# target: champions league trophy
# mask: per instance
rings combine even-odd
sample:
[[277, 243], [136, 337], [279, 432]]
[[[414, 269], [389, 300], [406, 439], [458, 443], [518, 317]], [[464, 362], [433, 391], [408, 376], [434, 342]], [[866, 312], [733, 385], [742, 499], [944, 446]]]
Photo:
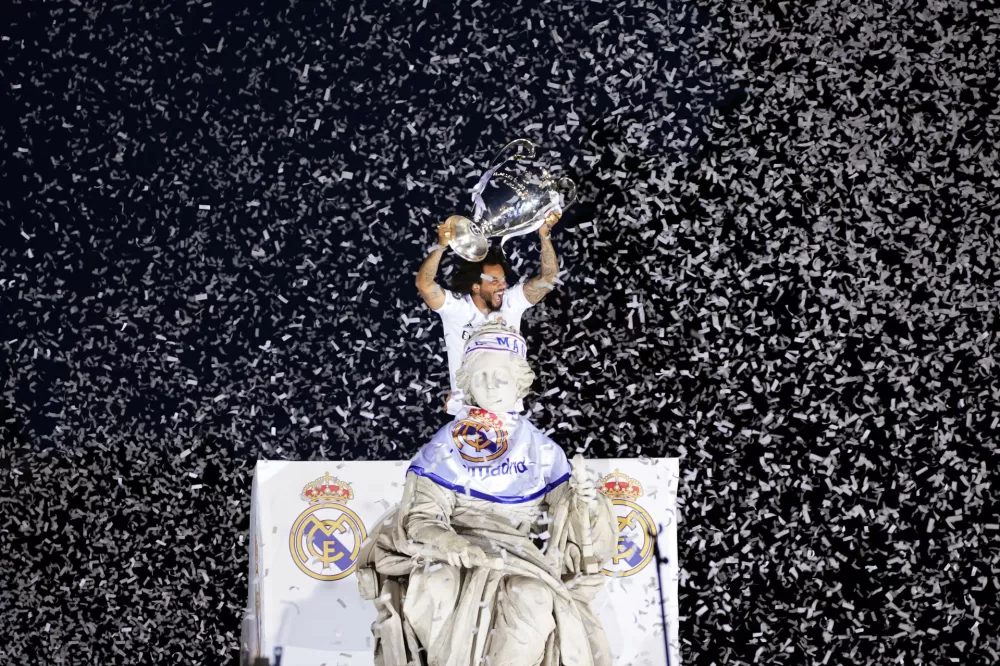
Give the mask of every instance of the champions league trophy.
[[490, 237], [500, 237], [502, 243], [508, 238], [533, 232], [541, 226], [549, 213], [555, 211], [561, 212], [576, 200], [576, 185], [569, 177], [553, 175], [544, 164], [536, 160], [537, 145], [526, 139], [516, 139], [500, 150], [473, 190], [474, 211], [472, 220], [457, 214], [448, 219], [453, 223], [454, 237], [448, 245], [466, 261], [481, 261], [487, 255]]

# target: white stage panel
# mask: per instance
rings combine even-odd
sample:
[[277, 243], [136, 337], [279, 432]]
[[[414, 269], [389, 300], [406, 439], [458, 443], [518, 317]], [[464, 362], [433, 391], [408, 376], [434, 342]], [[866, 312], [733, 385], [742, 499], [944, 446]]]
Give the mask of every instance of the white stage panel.
[[[251, 510], [250, 583], [247, 619], [244, 624], [244, 644], [254, 653], [273, 658], [275, 646], [283, 646], [282, 666], [371, 665], [373, 604], [359, 598], [353, 563], [369, 528], [400, 499], [408, 461], [378, 462], [298, 462], [260, 461], [255, 472]], [[618, 666], [669, 666], [662, 633], [663, 626], [651, 530], [659, 530], [658, 545], [666, 562], [660, 569], [671, 650], [669, 665], [678, 666], [676, 498], [678, 475], [678, 459], [607, 459], [587, 461], [590, 469], [611, 485], [621, 533], [617, 558], [607, 565], [608, 585], [594, 602], [610, 641]], [[340, 502], [309, 502], [309, 489], [318, 485], [334, 487], [343, 495]]]

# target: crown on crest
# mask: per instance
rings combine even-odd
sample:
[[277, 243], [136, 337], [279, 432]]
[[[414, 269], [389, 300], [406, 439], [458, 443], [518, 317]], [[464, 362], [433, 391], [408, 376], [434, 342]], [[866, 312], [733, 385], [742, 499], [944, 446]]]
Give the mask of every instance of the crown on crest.
[[612, 473], [602, 478], [598, 489], [610, 499], [635, 500], [643, 494], [642, 486], [638, 481], [622, 473], [617, 469]]
[[474, 420], [488, 425], [498, 430], [502, 430], [504, 427], [504, 422], [499, 416], [487, 410], [479, 408], [472, 408], [469, 412], [469, 417]]
[[354, 494], [350, 484], [333, 477], [328, 472], [323, 476], [307, 484], [303, 489], [301, 498], [311, 504], [328, 503], [345, 503], [349, 500], [354, 498]]

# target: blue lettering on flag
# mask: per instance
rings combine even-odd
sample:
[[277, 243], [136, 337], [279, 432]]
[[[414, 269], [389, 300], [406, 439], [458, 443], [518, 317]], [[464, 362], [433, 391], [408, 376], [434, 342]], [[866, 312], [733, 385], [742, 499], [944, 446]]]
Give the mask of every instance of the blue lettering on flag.
[[485, 478], [486, 477], [499, 476], [520, 475], [526, 473], [529, 469], [524, 459], [513, 462], [505, 461], [496, 465], [475, 467], [468, 465], [464, 465], [465, 470], [473, 477]]

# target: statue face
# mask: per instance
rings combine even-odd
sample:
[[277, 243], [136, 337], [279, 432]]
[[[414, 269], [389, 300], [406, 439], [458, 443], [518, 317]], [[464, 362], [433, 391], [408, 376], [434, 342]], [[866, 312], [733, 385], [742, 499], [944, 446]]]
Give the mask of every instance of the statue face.
[[514, 374], [513, 356], [506, 352], [496, 352], [480, 351], [470, 356], [466, 362], [470, 378], [472, 399], [476, 406], [494, 412], [505, 412], [514, 411], [517, 400], [517, 384]]

